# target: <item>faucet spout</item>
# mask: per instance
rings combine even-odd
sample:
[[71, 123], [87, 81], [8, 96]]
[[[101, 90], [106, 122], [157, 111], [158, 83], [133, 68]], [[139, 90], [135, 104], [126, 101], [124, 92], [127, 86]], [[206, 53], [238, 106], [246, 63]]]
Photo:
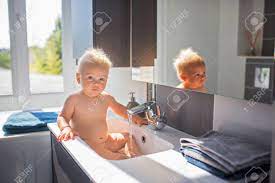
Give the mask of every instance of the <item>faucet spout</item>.
[[164, 114], [161, 114], [160, 109], [160, 108], [156, 103], [155, 101], [150, 101], [145, 103], [127, 110], [128, 115], [134, 115], [145, 112], [147, 120], [148, 120], [150, 126], [155, 130], [159, 130], [163, 128], [167, 122], [167, 120]]
[[131, 115], [135, 115], [140, 113], [145, 112], [149, 110], [155, 105], [156, 105], [154, 101], [151, 101], [140, 105], [127, 110], [127, 113]]

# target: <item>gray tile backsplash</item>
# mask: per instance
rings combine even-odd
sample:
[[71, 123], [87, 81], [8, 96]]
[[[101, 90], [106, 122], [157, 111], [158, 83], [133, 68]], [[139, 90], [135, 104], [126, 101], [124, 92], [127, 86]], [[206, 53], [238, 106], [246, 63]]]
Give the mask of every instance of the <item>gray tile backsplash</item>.
[[245, 137], [249, 139], [262, 144], [271, 145], [272, 141], [272, 126], [275, 121], [275, 106], [273, 105], [258, 103], [255, 105], [250, 107], [247, 100], [234, 99], [232, 98], [215, 95], [214, 106], [214, 123], [213, 121], [214, 130], [221, 131], [225, 133], [234, 134]]
[[214, 96], [209, 94], [205, 94], [197, 92], [187, 91], [183, 92], [182, 90], [166, 86], [158, 85], [156, 87], [156, 99], [162, 110], [162, 112], [165, 112], [168, 119], [168, 125], [182, 131], [195, 136], [199, 136], [205, 133], [213, 128], [213, 118], [214, 100]]
[[[275, 125], [275, 105], [259, 103], [250, 107], [247, 100], [235, 99], [233, 98], [190, 91], [184, 91], [171, 87], [159, 85], [156, 85], [156, 99], [162, 110], [162, 112], [165, 112], [168, 119], [168, 125], [177, 129], [195, 136], [199, 136], [212, 129], [226, 133], [239, 135], [264, 144], [270, 145], [272, 142], [272, 125]], [[173, 102], [173, 96], [174, 100], [178, 100], [178, 103]]]

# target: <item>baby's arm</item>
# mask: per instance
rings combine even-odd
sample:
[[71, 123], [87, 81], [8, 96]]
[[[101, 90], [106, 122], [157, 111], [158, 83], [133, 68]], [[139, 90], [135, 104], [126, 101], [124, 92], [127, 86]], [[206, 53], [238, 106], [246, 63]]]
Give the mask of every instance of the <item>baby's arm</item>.
[[57, 122], [59, 128], [61, 132], [59, 136], [58, 135], [58, 140], [60, 141], [65, 140], [65, 141], [70, 139], [74, 139], [74, 136], [78, 135], [77, 133], [72, 130], [69, 124], [70, 121], [73, 115], [74, 111], [74, 104], [75, 106], [74, 98], [73, 96], [69, 96], [66, 100], [62, 110], [60, 114], [58, 115]]
[[[109, 95], [109, 107], [117, 114], [122, 117], [126, 119], [128, 119], [127, 108], [121, 104], [117, 102], [114, 98], [115, 97], [113, 97]], [[148, 124], [148, 122], [142, 118], [138, 116], [137, 117], [136, 115], [132, 117], [133, 122], [137, 124], [142, 125]]]

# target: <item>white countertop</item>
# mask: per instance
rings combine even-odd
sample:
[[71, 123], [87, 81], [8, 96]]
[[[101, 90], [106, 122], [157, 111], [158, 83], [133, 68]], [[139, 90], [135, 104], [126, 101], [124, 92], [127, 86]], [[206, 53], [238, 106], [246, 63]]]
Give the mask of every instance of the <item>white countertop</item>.
[[[139, 183], [137, 182], [148, 183], [156, 182], [173, 183], [179, 182], [180, 183], [223, 183], [228, 182], [213, 175], [187, 162], [186, 160], [178, 150], [180, 146], [179, 139], [183, 137], [193, 137], [185, 133], [177, 130], [168, 126], [160, 131], [154, 131], [143, 125], [144, 130], [148, 130], [159, 137], [173, 144], [174, 148], [173, 149], [161, 152], [142, 156], [135, 158], [124, 160], [107, 160], [103, 158], [94, 151], [83, 141], [78, 136], [75, 140], [65, 141], [61, 142], [70, 155], [71, 155], [81, 168], [90, 178], [96, 182], [105, 183], [116, 182]], [[60, 131], [56, 124], [47, 124], [52, 133], [56, 136]]]

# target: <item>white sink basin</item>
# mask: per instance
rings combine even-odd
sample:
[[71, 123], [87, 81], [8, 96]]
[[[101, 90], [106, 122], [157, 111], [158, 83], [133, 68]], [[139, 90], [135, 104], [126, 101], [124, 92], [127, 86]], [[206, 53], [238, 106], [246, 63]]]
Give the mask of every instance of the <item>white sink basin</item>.
[[[135, 138], [138, 145], [143, 155], [146, 155], [160, 152], [165, 151], [171, 149], [173, 149], [174, 145], [160, 138], [146, 130], [136, 125], [131, 125], [132, 133]], [[130, 132], [130, 130], [129, 123], [127, 122], [114, 119], [110, 119], [112, 120], [108, 120], [108, 124], [109, 132], [113, 133], [118, 132]]]

